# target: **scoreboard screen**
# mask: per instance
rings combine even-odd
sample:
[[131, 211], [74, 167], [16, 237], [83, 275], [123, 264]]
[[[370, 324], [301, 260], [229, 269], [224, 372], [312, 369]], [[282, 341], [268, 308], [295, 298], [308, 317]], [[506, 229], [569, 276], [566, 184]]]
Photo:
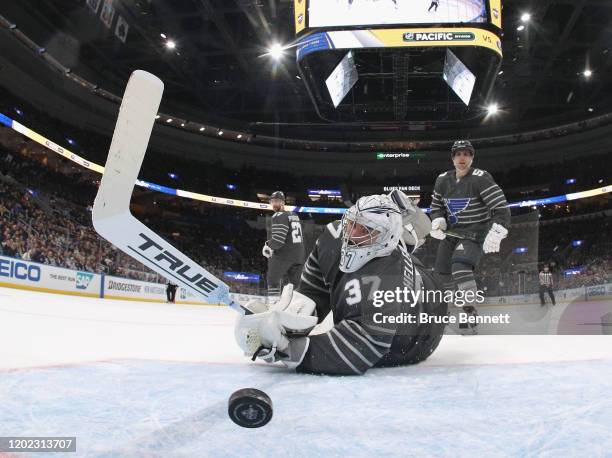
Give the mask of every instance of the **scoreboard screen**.
[[502, 24], [502, 0], [294, 0], [296, 34], [315, 30], [331, 30], [363, 28], [379, 28], [403, 26], [411, 27], [418, 26], [435, 26], [439, 28], [446, 26], [468, 26], [477, 27], [491, 25], [501, 30]]
[[[475, 114], [488, 100], [503, 58], [502, 33], [502, 0], [294, 0], [296, 35], [295, 43], [297, 67], [319, 117], [329, 122], [385, 122], [392, 121], [455, 122]], [[429, 68], [424, 76], [419, 68]]]
[[309, 0], [308, 14], [310, 27], [370, 26], [396, 24], [447, 24], [470, 23], [487, 23], [487, 16], [485, 0], [440, 0], [436, 1], [428, 0]]

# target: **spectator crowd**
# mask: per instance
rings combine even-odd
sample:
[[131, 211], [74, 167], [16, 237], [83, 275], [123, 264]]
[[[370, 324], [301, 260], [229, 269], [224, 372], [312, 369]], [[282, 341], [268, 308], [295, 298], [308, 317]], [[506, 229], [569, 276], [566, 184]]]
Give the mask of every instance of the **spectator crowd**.
[[[76, 166], [7, 128], [0, 128], [0, 254], [57, 266], [142, 280], [166, 282], [158, 275], [119, 251], [97, 235], [91, 224], [91, 208], [100, 177], [93, 172]], [[487, 257], [479, 268], [479, 282], [492, 295], [537, 292], [537, 272], [543, 263], [549, 264], [555, 276], [557, 288], [583, 286], [611, 281], [612, 245], [608, 237], [612, 224], [608, 198], [592, 198], [587, 200], [514, 212], [513, 222], [534, 212], [538, 213], [531, 227], [518, 225], [504, 244], [506, 248], [499, 257]], [[233, 292], [258, 293], [264, 290], [265, 262], [259, 251], [266, 237], [265, 224], [267, 212], [208, 204], [137, 189], [132, 199], [132, 210], [139, 218], [196, 261], [229, 284]], [[230, 193], [247, 200], [257, 200], [258, 186], [272, 178], [250, 167], [232, 171], [219, 164], [204, 168], [190, 167], [178, 160], [172, 162], [180, 173], [199, 175], [188, 189], [226, 196]], [[594, 176], [593, 166], [569, 161], [552, 167], [555, 173], [581, 177]], [[163, 168], [166, 159], [153, 161], [148, 170], [147, 179], [168, 186], [176, 185]], [[517, 183], [512, 177], [537, 180], [539, 171], [522, 165], [518, 174], [509, 172], [499, 176], [505, 188]], [[259, 284], [236, 282], [223, 277], [226, 271], [257, 273], [262, 279]], [[333, 216], [302, 215], [306, 222], [313, 222], [309, 243]], [[290, 188], [305, 182], [289, 174], [277, 174], [274, 179]], [[517, 255], [511, 251], [515, 246], [529, 246], [529, 255]], [[421, 253], [428, 265], [432, 265], [427, 247]], [[235, 183], [235, 190], [228, 190], [223, 183]], [[581, 246], [571, 246], [574, 240], [581, 240]], [[297, 204], [307, 205], [311, 202], [298, 200]]]

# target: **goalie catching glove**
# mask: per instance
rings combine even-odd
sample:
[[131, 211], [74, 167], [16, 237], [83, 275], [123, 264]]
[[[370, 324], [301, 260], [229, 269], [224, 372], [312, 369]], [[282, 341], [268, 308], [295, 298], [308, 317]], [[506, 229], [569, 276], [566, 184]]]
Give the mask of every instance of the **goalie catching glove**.
[[483, 249], [484, 253], [496, 253], [500, 251], [500, 246], [501, 242], [508, 234], [508, 230], [504, 227], [494, 222], [486, 237], [483, 244]]
[[260, 312], [265, 309], [265, 304], [253, 302], [248, 303], [245, 308], [253, 313], [249, 315], [240, 316], [237, 320], [235, 328], [235, 337], [238, 344], [247, 356], [261, 359], [268, 363], [280, 361], [287, 367], [293, 369], [301, 363], [309, 345], [308, 333], [312, 330], [317, 323], [317, 317], [313, 315], [316, 305], [310, 298], [298, 292], [293, 292], [293, 285], [289, 284], [284, 287], [279, 301], [273, 305], [269, 311]]

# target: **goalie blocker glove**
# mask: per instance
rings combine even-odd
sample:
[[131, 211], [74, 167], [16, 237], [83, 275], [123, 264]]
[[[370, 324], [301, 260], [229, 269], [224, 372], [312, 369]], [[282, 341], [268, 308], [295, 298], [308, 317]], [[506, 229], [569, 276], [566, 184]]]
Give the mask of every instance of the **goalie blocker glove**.
[[432, 229], [432, 225], [431, 221], [424, 211], [411, 201], [411, 200], [406, 194], [399, 190], [394, 190], [388, 195], [398, 207], [401, 213], [402, 218], [403, 232], [402, 238], [406, 244], [413, 247], [413, 252], [418, 248], [425, 243], [427, 237]]
[[293, 285], [289, 284], [284, 287], [279, 301], [273, 305], [269, 311], [262, 311], [267, 309], [265, 304], [252, 301], [245, 306], [253, 314], [238, 317], [235, 329], [235, 338], [245, 355], [254, 359], [259, 358], [268, 363], [281, 362], [289, 368], [295, 368], [300, 364], [308, 348], [309, 342], [307, 335], [317, 323], [317, 318], [313, 315], [316, 303], [304, 295], [293, 291]]

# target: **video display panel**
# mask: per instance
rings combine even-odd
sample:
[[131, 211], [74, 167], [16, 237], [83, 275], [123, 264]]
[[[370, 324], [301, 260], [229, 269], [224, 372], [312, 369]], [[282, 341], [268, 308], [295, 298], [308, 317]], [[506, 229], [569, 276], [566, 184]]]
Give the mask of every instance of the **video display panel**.
[[335, 108], [339, 105], [347, 94], [358, 80], [358, 73], [354, 61], [353, 53], [350, 50], [326, 80], [326, 85]]
[[374, 26], [393, 24], [447, 24], [470, 23], [487, 23], [486, 0], [310, 0], [308, 11], [308, 27]]
[[469, 106], [472, 94], [476, 81], [476, 77], [457, 57], [451, 50], [447, 50], [446, 58], [443, 73], [443, 78], [458, 96], [465, 104], [467, 106]]

